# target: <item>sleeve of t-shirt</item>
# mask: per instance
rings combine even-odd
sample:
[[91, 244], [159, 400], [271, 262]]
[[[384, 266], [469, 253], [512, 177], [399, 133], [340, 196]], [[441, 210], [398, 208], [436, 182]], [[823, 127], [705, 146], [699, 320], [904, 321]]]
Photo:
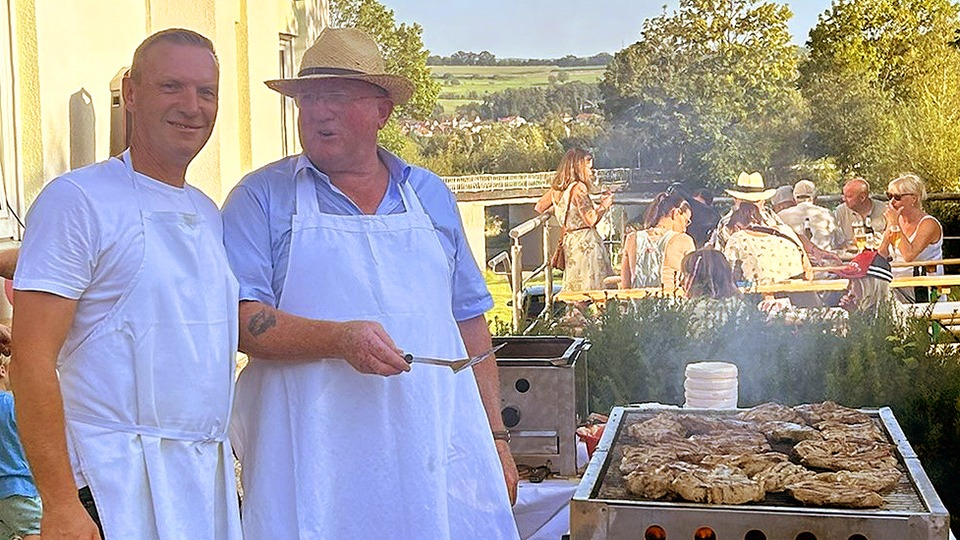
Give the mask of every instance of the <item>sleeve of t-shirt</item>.
[[79, 186], [64, 178], [58, 178], [49, 183], [42, 191], [28, 211], [24, 236], [20, 250], [13, 288], [18, 290], [47, 292], [73, 300], [78, 300], [91, 282], [100, 247], [100, 229], [93, 206]]
[[257, 301], [276, 308], [277, 303], [272, 287], [272, 279], [273, 271], [268, 206], [265, 193], [243, 182], [230, 193], [222, 209], [224, 243], [229, 263], [239, 283], [240, 301]]
[[482, 315], [493, 307], [494, 303], [485, 281], [484, 277], [475, 260], [465, 235], [461, 217], [457, 208], [455, 199], [451, 192], [450, 202], [456, 221], [456, 226], [454, 232], [455, 254], [453, 281], [453, 314], [456, 321], [464, 321]]

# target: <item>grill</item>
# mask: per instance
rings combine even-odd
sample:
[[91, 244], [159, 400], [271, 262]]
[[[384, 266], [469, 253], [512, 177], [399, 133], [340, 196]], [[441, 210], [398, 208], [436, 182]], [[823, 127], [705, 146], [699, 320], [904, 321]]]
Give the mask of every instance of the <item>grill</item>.
[[[740, 505], [714, 505], [680, 502], [638, 500], [627, 491], [618, 468], [624, 444], [637, 444], [625, 431], [626, 426], [648, 419], [663, 410], [619, 407], [613, 410], [605, 432], [571, 502], [571, 540], [672, 539], [725, 540], [948, 540], [949, 516], [890, 409], [864, 410], [884, 431], [895, 446], [900, 469], [904, 474], [896, 488], [884, 496], [884, 504], [878, 509], [840, 509], [803, 506], [785, 494], [769, 494], [763, 502]], [[738, 412], [696, 409], [683, 409], [683, 414], [726, 415]]]
[[494, 345], [507, 344], [496, 353], [500, 381], [501, 415], [505, 426], [511, 433], [510, 447], [516, 463], [533, 467], [546, 466], [552, 471], [567, 476], [576, 475], [576, 431], [578, 414], [582, 415], [587, 406], [586, 389], [586, 371], [585, 362], [577, 362], [589, 347], [589, 342], [582, 338], [538, 336], [511, 336], [494, 338]]

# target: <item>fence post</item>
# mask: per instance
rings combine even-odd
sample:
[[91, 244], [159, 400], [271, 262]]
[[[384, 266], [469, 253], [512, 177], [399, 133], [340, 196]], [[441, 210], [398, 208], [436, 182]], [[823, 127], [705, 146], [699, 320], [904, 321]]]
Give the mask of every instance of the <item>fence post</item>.
[[547, 320], [552, 319], [554, 313], [553, 308], [554, 301], [553, 296], [553, 275], [551, 247], [549, 233], [549, 222], [544, 222], [543, 227], [542, 236], [543, 240], [542, 244], [543, 248], [543, 258], [545, 266], [545, 290], [545, 317]]
[[514, 238], [513, 244], [511, 248], [511, 290], [513, 297], [512, 312], [513, 332], [519, 332], [522, 321], [522, 249], [519, 238]]

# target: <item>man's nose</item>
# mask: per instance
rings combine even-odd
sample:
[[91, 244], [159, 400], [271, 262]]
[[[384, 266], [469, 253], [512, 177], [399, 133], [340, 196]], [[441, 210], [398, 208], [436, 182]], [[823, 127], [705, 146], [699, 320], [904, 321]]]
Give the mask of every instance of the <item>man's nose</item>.
[[201, 98], [197, 89], [187, 89], [183, 94], [180, 103], [180, 107], [183, 112], [192, 115], [199, 114]]

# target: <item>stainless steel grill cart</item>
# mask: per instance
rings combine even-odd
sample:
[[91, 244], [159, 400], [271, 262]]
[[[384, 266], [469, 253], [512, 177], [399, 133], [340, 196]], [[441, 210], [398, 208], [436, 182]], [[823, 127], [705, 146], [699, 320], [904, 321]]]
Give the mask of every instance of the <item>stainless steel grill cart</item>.
[[[863, 410], [882, 428], [896, 448], [895, 453], [903, 476], [894, 490], [884, 496], [883, 506], [876, 509], [841, 509], [804, 506], [783, 494], [769, 494], [763, 502], [740, 505], [715, 505], [678, 502], [639, 500], [627, 492], [618, 468], [624, 444], [635, 444], [627, 433], [626, 426], [648, 419], [664, 409], [618, 408], [613, 410], [602, 439], [571, 502], [571, 540], [610, 540], [654, 538], [663, 531], [668, 539], [780, 540], [948, 540], [949, 516], [890, 409]], [[686, 414], [723, 415], [737, 412], [697, 409], [683, 409], [675, 412]]]
[[499, 369], [502, 419], [511, 436], [510, 445], [516, 463], [534, 467], [546, 465], [554, 472], [567, 476], [576, 475], [576, 433], [578, 414], [584, 417], [587, 405], [586, 382], [586, 367], [583, 353], [589, 349], [589, 342], [582, 338], [543, 336], [509, 336], [494, 338], [494, 345], [507, 344], [496, 354]]

